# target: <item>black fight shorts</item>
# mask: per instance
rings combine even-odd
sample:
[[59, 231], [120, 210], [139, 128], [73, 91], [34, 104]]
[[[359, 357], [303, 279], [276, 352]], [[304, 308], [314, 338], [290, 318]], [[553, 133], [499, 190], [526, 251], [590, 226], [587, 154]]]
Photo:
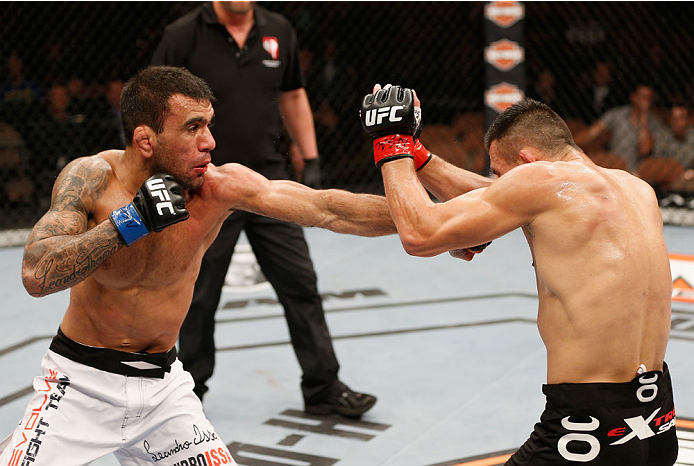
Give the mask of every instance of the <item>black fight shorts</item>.
[[670, 466], [675, 463], [678, 451], [678, 443], [675, 430], [675, 413], [669, 369], [665, 363], [663, 371], [648, 371], [625, 383], [563, 383], [543, 386], [543, 392], [546, 396], [546, 408], [528, 440], [507, 462], [505, 466], [554, 466], [558, 465], [621, 466]]

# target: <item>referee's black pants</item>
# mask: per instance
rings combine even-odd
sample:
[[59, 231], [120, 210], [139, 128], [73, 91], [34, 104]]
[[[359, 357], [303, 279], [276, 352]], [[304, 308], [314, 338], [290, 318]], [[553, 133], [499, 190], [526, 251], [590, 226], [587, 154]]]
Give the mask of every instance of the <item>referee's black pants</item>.
[[191, 373], [195, 381], [195, 392], [201, 398], [208, 389], [205, 383], [212, 375], [215, 363], [215, 350], [214, 337], [215, 313], [218, 307], [225, 278], [240, 231], [244, 230], [263, 273], [273, 287], [284, 310], [293, 347], [303, 372], [301, 385], [304, 401], [320, 400], [332, 388], [339, 385], [337, 377], [339, 366], [334, 351], [317, 287], [317, 280], [304, 236], [302, 227], [254, 214], [237, 211], [225, 221], [218, 236], [204, 256], [196, 283], [191, 307], [180, 331], [178, 356], [186, 370]]

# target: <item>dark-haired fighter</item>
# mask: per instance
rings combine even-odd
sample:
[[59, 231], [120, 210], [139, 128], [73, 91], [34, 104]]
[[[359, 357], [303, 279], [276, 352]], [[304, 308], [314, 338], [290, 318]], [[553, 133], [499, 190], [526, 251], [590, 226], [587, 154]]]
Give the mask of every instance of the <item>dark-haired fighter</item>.
[[[655, 194], [648, 184], [624, 171], [599, 168], [579, 149], [562, 119], [546, 105], [529, 99], [515, 104], [497, 117], [484, 138], [497, 180], [488, 187], [474, 190], [462, 189], [460, 180], [472, 175], [433, 159], [416, 174], [418, 156], [412, 136], [418, 126], [415, 109], [416, 97], [410, 89], [377, 87], [364, 100], [361, 110], [364, 128], [374, 139], [374, 155], [382, 173], [388, 202], [405, 250], [412, 255], [428, 256], [489, 241], [522, 227], [533, 255], [539, 298], [538, 326], [547, 350], [546, 408], [529, 439], [506, 465], [596, 465], [663, 466], [675, 463], [678, 449], [674, 426], [675, 413], [669, 372], [664, 360], [670, 327], [672, 283], [662, 221]], [[430, 190], [444, 193], [447, 202], [434, 204], [418, 179], [426, 179]]]
[[112, 452], [123, 465], [162, 464], [234, 464], [231, 455], [206, 418], [199, 399], [193, 392], [193, 381], [176, 357], [175, 345], [179, 329], [188, 310], [203, 254], [216, 236], [224, 219], [236, 208], [311, 226], [367, 236], [396, 232], [384, 198], [335, 190], [317, 191], [289, 181], [271, 181], [240, 165], [211, 166], [210, 151], [216, 146], [209, 128], [213, 117], [212, 94], [206, 83], [180, 67], [149, 67], [128, 82], [122, 94], [122, 119], [127, 142], [125, 151], [112, 150], [75, 160], [65, 167], [54, 185], [51, 209], [36, 223], [26, 244], [22, 273], [24, 285], [31, 295], [41, 297], [70, 287], [69, 305], [58, 332], [42, 362], [43, 375], [34, 380], [35, 393], [14, 434], [1, 445], [0, 465], [46, 464], [86, 464]]

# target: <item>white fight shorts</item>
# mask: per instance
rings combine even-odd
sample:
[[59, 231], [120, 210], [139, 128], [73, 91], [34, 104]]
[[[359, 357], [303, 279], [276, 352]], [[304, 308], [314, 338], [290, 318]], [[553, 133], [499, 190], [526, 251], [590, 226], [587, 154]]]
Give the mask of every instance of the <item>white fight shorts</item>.
[[0, 466], [85, 465], [112, 452], [122, 465], [193, 466], [236, 465], [230, 453], [203, 413], [201, 402], [193, 392], [194, 381], [176, 357], [175, 349], [161, 354], [127, 353], [114, 350], [84, 346], [69, 339], [59, 330], [42, 362], [42, 375], [33, 379], [34, 394], [14, 433], [0, 445]]

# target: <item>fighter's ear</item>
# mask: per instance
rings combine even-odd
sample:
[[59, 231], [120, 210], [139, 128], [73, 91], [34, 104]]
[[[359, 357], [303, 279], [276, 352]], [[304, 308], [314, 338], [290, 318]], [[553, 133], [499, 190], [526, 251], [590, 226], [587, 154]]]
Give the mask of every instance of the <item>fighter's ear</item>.
[[530, 163], [538, 160], [538, 159], [535, 155], [532, 150], [525, 148], [520, 150], [519, 155], [520, 159], [525, 163]]
[[143, 157], [148, 158], [152, 156], [156, 142], [156, 134], [153, 129], [146, 125], [141, 125], [136, 127], [133, 134], [133, 144], [141, 154]]

